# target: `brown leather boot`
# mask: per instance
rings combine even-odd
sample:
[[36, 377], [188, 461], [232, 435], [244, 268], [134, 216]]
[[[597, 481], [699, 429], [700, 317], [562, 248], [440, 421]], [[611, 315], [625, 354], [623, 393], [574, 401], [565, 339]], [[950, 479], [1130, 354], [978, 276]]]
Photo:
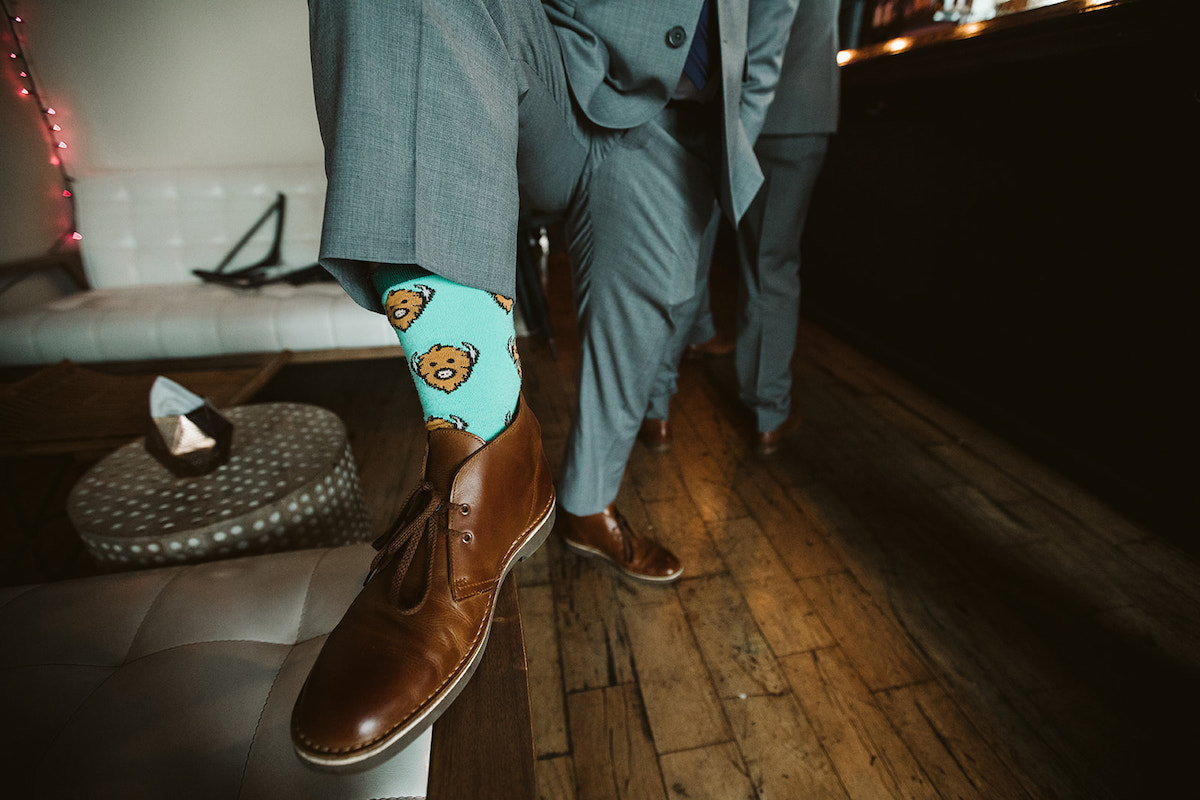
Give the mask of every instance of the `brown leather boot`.
[[326, 641], [296, 701], [291, 724], [293, 742], [302, 759], [324, 766], [351, 765], [412, 741], [445, 710], [470, 679], [484, 652], [500, 585], [514, 564], [535, 552], [553, 528], [555, 500], [551, 474], [542, 449], [539, 423], [521, 398], [515, 421], [488, 444], [472, 434], [450, 428], [429, 432], [424, 479], [410, 496], [395, 526], [375, 542], [377, 553], [365, 586]]
[[600, 513], [581, 516], [562, 511], [564, 541], [569, 547], [583, 553], [605, 559], [630, 576], [644, 581], [667, 583], [677, 580], [683, 572], [677, 557], [664, 547], [640, 536], [611, 504]]

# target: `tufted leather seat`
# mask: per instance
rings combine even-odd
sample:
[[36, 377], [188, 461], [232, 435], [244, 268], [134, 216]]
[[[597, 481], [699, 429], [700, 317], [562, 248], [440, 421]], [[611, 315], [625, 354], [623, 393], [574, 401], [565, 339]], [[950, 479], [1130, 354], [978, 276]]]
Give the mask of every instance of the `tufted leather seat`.
[[407, 749], [363, 771], [343, 773], [320, 772], [302, 763], [292, 750], [288, 728], [293, 702], [324, 639], [359, 590], [373, 551], [369, 545], [287, 552], [180, 567], [108, 575], [33, 586], [0, 588], [0, 780], [5, 796], [48, 798], [272, 798], [423, 798], [428, 773], [430, 732]]

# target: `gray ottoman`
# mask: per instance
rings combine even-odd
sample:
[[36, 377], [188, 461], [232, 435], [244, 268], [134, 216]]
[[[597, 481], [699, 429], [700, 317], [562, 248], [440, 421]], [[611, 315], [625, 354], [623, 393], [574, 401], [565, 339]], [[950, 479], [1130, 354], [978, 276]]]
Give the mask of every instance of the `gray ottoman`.
[[116, 569], [195, 562], [242, 555], [347, 544], [370, 539], [367, 514], [344, 424], [337, 415], [321, 407], [292, 403], [269, 403], [236, 407], [222, 411], [235, 426], [229, 460], [211, 472], [195, 477], [177, 477], [145, 451], [143, 439], [123, 446], [94, 465], [72, 488], [67, 505], [68, 516], [93, 557]]

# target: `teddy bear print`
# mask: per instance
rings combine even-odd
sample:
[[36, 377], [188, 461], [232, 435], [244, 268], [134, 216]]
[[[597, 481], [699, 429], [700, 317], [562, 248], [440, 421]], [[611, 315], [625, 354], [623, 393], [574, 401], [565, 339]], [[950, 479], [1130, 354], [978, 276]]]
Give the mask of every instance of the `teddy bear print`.
[[448, 418], [431, 417], [427, 420], [426, 425], [427, 430], [432, 431], [442, 429], [468, 430], [468, 423], [460, 417], [456, 415], [448, 415]]
[[510, 338], [508, 344], [508, 352], [515, 365], [519, 378], [523, 378], [521, 362], [517, 349], [515, 336]]
[[478, 351], [471, 343], [463, 342], [463, 348], [446, 345], [435, 345], [419, 356], [414, 354], [411, 361], [412, 370], [430, 386], [446, 393], [452, 392], [461, 386], [469, 377], [479, 355]]
[[511, 313], [513, 307], [514, 301], [513, 299], [499, 294], [494, 294], [493, 296], [497, 304], [507, 313]]
[[406, 331], [421, 314], [434, 295], [434, 290], [427, 285], [419, 284], [412, 289], [391, 289], [384, 301], [387, 316], [392, 325], [401, 331]]

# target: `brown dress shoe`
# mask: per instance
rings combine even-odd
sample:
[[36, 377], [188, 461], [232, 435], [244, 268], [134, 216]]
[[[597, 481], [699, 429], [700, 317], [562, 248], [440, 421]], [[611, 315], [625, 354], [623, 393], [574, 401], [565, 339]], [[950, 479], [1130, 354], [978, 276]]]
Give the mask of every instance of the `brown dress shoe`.
[[723, 356], [733, 353], [736, 348], [735, 340], [718, 333], [710, 339], [703, 342], [688, 345], [685, 349], [685, 355], [691, 359]]
[[773, 430], [757, 433], [754, 442], [754, 451], [757, 455], [764, 456], [771, 455], [780, 449], [786, 436], [799, 427], [799, 418], [789, 418], [780, 426]]
[[637, 438], [652, 452], [663, 453], [670, 450], [671, 438], [669, 421], [665, 419], [655, 419], [645, 418], [641, 426]]
[[667, 583], [677, 580], [683, 572], [677, 557], [667, 549], [638, 535], [611, 503], [605, 510], [597, 514], [578, 516], [562, 511], [564, 541], [569, 547], [583, 553], [605, 559], [630, 576], [644, 581]]
[[322, 766], [348, 766], [411, 742], [441, 714], [466, 685], [484, 653], [500, 584], [516, 562], [534, 553], [552, 530], [555, 502], [551, 474], [542, 449], [539, 424], [522, 397], [514, 422], [488, 444], [466, 432], [451, 428], [429, 431], [424, 478], [408, 499], [396, 525], [375, 542], [377, 553], [365, 586], [326, 641], [294, 706], [291, 729], [294, 746], [303, 759]]

